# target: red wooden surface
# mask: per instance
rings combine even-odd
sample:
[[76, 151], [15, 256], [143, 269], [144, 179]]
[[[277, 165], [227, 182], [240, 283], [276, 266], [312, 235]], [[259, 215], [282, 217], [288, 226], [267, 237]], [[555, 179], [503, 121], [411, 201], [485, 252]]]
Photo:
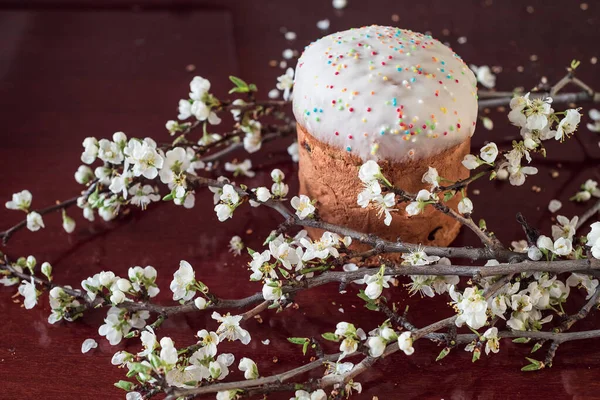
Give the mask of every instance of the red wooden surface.
[[[594, 88], [600, 88], [598, 69], [589, 61], [600, 54], [597, 46], [600, 5], [593, 2], [583, 11], [578, 1], [431, 1], [413, 2], [349, 0], [349, 7], [341, 12], [333, 10], [329, 1], [297, 1], [267, 0], [243, 1], [49, 1], [2, 1], [0, 18], [0, 198], [4, 203], [13, 192], [27, 188], [34, 194], [33, 207], [40, 207], [71, 196], [79, 189], [72, 177], [78, 165], [82, 139], [87, 136], [108, 137], [115, 131], [167, 140], [164, 122], [176, 115], [177, 100], [186, 93], [191, 74], [184, 67], [194, 63], [197, 73], [212, 80], [214, 93], [225, 96], [228, 73], [256, 82], [265, 97], [281, 70], [267, 66], [269, 60], [281, 58], [281, 51], [290, 45], [279, 31], [282, 26], [299, 34], [292, 46], [299, 48], [322, 35], [315, 25], [318, 19], [330, 18], [332, 31], [373, 23], [390, 24], [430, 33], [442, 40], [447, 40], [468, 63], [503, 66], [496, 87], [508, 90], [519, 84], [531, 88], [544, 74], [551, 82], [561, 78], [571, 58], [582, 60], [579, 76]], [[245, 282], [247, 257], [234, 258], [225, 251], [230, 238], [236, 234], [256, 250], [280, 218], [269, 210], [242, 208], [231, 221], [219, 224], [212, 210], [211, 194], [199, 194], [193, 211], [160, 204], [143, 213], [135, 212], [119, 221], [88, 223], [73, 209], [78, 225], [73, 236], [61, 231], [59, 213], [45, 217], [47, 228], [37, 233], [19, 232], [3, 250], [12, 257], [30, 254], [53, 263], [56, 280], [78, 286], [82, 279], [106, 268], [122, 274], [133, 265], [153, 265], [159, 270], [160, 302], [169, 303], [168, 284], [181, 258], [193, 264], [197, 275], [220, 297], [233, 298], [255, 293], [260, 285]], [[359, 379], [365, 390], [362, 399], [416, 398], [421, 399], [600, 398], [600, 346], [597, 341], [562, 344], [552, 369], [528, 374], [519, 372], [529, 348], [503, 341], [500, 354], [471, 364], [469, 355], [459, 349], [438, 364], [434, 360], [440, 349], [430, 343], [418, 341], [414, 356], [395, 355], [382, 361]], [[15, 289], [0, 288], [0, 398], [90, 399], [124, 397], [111, 383], [123, 378], [124, 372], [110, 365], [110, 358], [117, 349], [138, 350], [134, 342], [112, 347], [96, 334], [106, 310], [92, 311], [76, 323], [49, 325], [46, 321], [50, 309], [46, 300], [29, 312], [11, 299]], [[583, 213], [585, 206], [566, 201], [586, 178], [598, 178], [599, 137], [582, 127], [577, 139], [561, 146], [549, 144], [547, 160], [538, 162], [539, 174], [519, 188], [481, 182], [472, 185], [482, 193], [474, 196], [476, 218], [484, 218], [503, 242], [523, 237], [512, 216], [519, 210], [536, 226], [548, 230], [552, 220], [546, 204], [555, 197], [565, 204], [560, 213], [569, 216]], [[298, 295], [299, 310], [262, 314], [263, 322], [249, 321], [245, 324], [254, 338], [249, 346], [224, 344], [221, 350], [255, 358], [262, 374], [290, 369], [306, 359], [284, 339], [289, 336], [309, 336], [332, 330], [335, 322], [343, 319], [370, 330], [383, 318], [364, 309], [354, 290], [341, 296], [333, 285]], [[258, 176], [237, 181], [256, 186], [270, 182], [269, 171], [276, 166], [285, 172], [296, 191], [295, 168], [284, 151], [288, 143], [270, 144], [254, 159]], [[197, 329], [217, 327], [206, 312], [169, 318], [159, 334], [172, 336], [179, 347], [191, 344]], [[408, 298], [404, 289], [393, 289], [393, 299], [411, 307], [413, 322], [419, 327], [453, 313], [443, 301]], [[473, 146], [519, 133], [507, 123], [505, 115], [492, 110], [494, 132], [477, 129]], [[22, 214], [0, 210], [0, 229], [16, 223]], [[80, 352], [81, 342], [90, 337], [96, 338], [100, 347], [85, 355]], [[477, 241], [469, 232], [462, 232], [455, 245], [477, 245]], [[576, 328], [598, 328], [598, 314], [593, 314]], [[573, 293], [571, 305], [574, 309], [584, 297]], [[456, 44], [460, 35], [469, 38], [467, 44]], [[560, 171], [557, 179], [550, 178], [550, 170]], [[541, 187], [541, 193], [531, 191], [532, 184]]]

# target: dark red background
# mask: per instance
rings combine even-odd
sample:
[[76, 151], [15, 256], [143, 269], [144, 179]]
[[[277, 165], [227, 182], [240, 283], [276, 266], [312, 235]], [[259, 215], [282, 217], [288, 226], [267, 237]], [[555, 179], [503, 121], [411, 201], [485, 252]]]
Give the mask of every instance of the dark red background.
[[[328, 0], [178, 1], [155, 0], [13, 1], [0, 3], [0, 198], [4, 203], [13, 192], [27, 188], [34, 194], [33, 207], [40, 207], [70, 197], [80, 189], [72, 177], [79, 164], [80, 143], [85, 136], [108, 137], [120, 129], [130, 136], [150, 136], [160, 141], [169, 140], [163, 124], [176, 116], [177, 101], [187, 93], [189, 80], [197, 73], [211, 80], [214, 94], [224, 97], [229, 87], [227, 74], [237, 75], [257, 84], [265, 97], [283, 70], [269, 66], [287, 46], [298, 49], [323, 34], [315, 27], [318, 19], [330, 18], [331, 32], [370, 23], [389, 24], [430, 33], [451, 45], [468, 63], [503, 66], [496, 85], [499, 90], [510, 90], [516, 86], [532, 87], [545, 75], [551, 83], [561, 78], [572, 58], [582, 60], [578, 75], [595, 89], [600, 87], [598, 67], [589, 60], [598, 55], [600, 4], [592, 0], [584, 11], [578, 1], [366, 1], [350, 0], [347, 10], [335, 11]], [[244, 208], [237, 211], [234, 220], [219, 224], [212, 210], [212, 195], [200, 193], [193, 211], [162, 204], [112, 223], [85, 221], [75, 209], [69, 212], [79, 223], [73, 235], [62, 232], [59, 213], [45, 217], [47, 228], [37, 233], [18, 232], [4, 250], [12, 257], [31, 254], [54, 265], [56, 280], [78, 286], [82, 279], [106, 268], [122, 274], [132, 265], [153, 265], [159, 270], [160, 301], [169, 304], [168, 285], [180, 259], [190, 261], [198, 275], [217, 295], [227, 298], [243, 297], [260, 289], [258, 284], [246, 283], [246, 256], [235, 258], [225, 251], [231, 236], [238, 234], [253, 249], [259, 249], [265, 236], [281, 219], [269, 210]], [[472, 364], [468, 353], [458, 349], [438, 364], [434, 360], [440, 350], [433, 344], [419, 341], [414, 356], [395, 355], [376, 364], [368, 373], [358, 378], [367, 393], [356, 398], [483, 399], [526, 398], [600, 398], [600, 347], [596, 340], [561, 345], [552, 369], [534, 373], [520, 373], [530, 347], [503, 341], [501, 353]], [[96, 333], [106, 310], [93, 311], [75, 323], [49, 325], [47, 297], [30, 312], [13, 303], [14, 287], [0, 289], [0, 398], [125, 398], [111, 383], [124, 377], [124, 372], [110, 365], [110, 358], [117, 349], [137, 350], [136, 341], [112, 347]], [[599, 136], [581, 127], [576, 139], [562, 146], [550, 142], [547, 160], [536, 160], [541, 172], [518, 189], [505, 184], [478, 182], [470, 188], [482, 191], [473, 197], [476, 218], [486, 218], [489, 227], [506, 243], [523, 236], [513, 217], [520, 210], [532, 223], [548, 232], [552, 221], [546, 205], [553, 197], [564, 201], [560, 213], [570, 217], [582, 213], [587, 205], [576, 205], [567, 200], [587, 178], [598, 178]], [[255, 358], [262, 374], [290, 369], [308, 359], [284, 340], [290, 336], [309, 336], [332, 330], [336, 321], [347, 320], [370, 331], [384, 318], [363, 308], [353, 289], [341, 296], [334, 285], [308, 291], [297, 298], [299, 310], [262, 314], [264, 323], [246, 322], [254, 340], [247, 347], [224, 343], [221, 350]], [[294, 167], [284, 149], [289, 143], [268, 144], [264, 151], [252, 157], [258, 173], [254, 179], [237, 179], [252, 186], [269, 183], [269, 171], [276, 165], [288, 175], [293, 191], [297, 190]], [[159, 333], [172, 336], [179, 347], [192, 344], [194, 332], [204, 327], [214, 330], [217, 325], [206, 312], [170, 318]], [[394, 289], [394, 300], [410, 305], [412, 321], [419, 327], [453, 313], [442, 301], [408, 299], [405, 290]], [[505, 114], [491, 110], [496, 129], [491, 132], [479, 127], [473, 141], [476, 148], [487, 140], [502, 141], [519, 133], [507, 123]], [[14, 211], [0, 211], [0, 229], [18, 222], [22, 215]], [[96, 338], [100, 347], [85, 355], [80, 352], [81, 343], [88, 337]], [[476, 238], [468, 232], [462, 232], [455, 245], [478, 245]], [[298, 34], [297, 40], [289, 44], [279, 29], [284, 27]], [[577, 327], [598, 328], [597, 313]], [[584, 298], [577, 292], [571, 296], [573, 310]], [[460, 35], [469, 39], [464, 45], [456, 42]], [[194, 73], [185, 71], [188, 64], [197, 66]], [[552, 170], [560, 171], [557, 179], [549, 177]], [[540, 194], [532, 191], [533, 184], [541, 188]], [[231, 378], [242, 378], [236, 368]]]

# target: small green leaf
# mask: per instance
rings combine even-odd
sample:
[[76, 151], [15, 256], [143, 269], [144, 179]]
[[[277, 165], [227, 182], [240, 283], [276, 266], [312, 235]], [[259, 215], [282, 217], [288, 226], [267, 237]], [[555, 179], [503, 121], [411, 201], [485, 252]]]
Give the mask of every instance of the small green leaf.
[[170, 201], [174, 199], [174, 195], [172, 192], [164, 196], [162, 200], [165, 201]]
[[481, 351], [480, 350], [476, 348], [473, 352], [472, 362], [475, 362], [479, 360], [481, 355]]
[[246, 82], [243, 80], [237, 77], [233, 76], [229, 76], [230, 81], [233, 83], [238, 87], [246, 87], [248, 86]]
[[121, 380], [114, 384], [114, 386], [127, 392], [132, 391], [135, 385], [132, 382]]
[[327, 333], [323, 333], [322, 336], [325, 339], [329, 341], [339, 342], [340, 340], [340, 338], [336, 335], [333, 333], [329, 332]]
[[450, 352], [452, 350], [448, 347], [446, 347], [440, 352], [435, 361], [439, 361], [446, 357]]
[[197, 386], [198, 382], [198, 381], [193, 380], [195, 381], [192, 381], [184, 382], [184, 385], [189, 386]]
[[309, 341], [309, 339], [307, 338], [295, 337], [291, 337], [286, 339], [291, 343], [299, 345], [303, 345], [305, 343]]
[[358, 295], [357, 296], [363, 300], [369, 302], [373, 301], [365, 294], [364, 290], [360, 290]]
[[258, 91], [257, 86], [255, 84], [251, 84], [248, 86], [250, 91], [253, 92], [254, 92]]
[[542, 347], [542, 343], [540, 342], [536, 342], [531, 351], [531, 353], [533, 353], [540, 349]]
[[446, 202], [453, 198], [455, 194], [455, 191], [449, 191], [444, 193], [444, 202]]
[[303, 351], [303, 355], [306, 355], [308, 348], [308, 347], [310, 343], [309, 341], [306, 341], [303, 346], [302, 351]]
[[526, 358], [530, 363], [531, 364], [527, 365], [520, 370], [523, 371], [534, 371], [539, 370], [544, 368], [544, 364], [541, 362], [537, 360], [530, 358], [526, 357]]
[[517, 338], [512, 340], [513, 343], [518, 343], [522, 344], [527, 343], [530, 341], [530, 338], [526, 338], [522, 337], [521, 338]]
[[480, 219], [478, 224], [480, 229], [485, 230], [487, 229], [487, 225], [485, 220], [484, 219]]
[[280, 267], [278, 269], [281, 274], [284, 278], [289, 279], [290, 275], [289, 272], [284, 269]]
[[254, 256], [252, 255], [256, 252], [255, 251], [248, 247], [246, 248], [249, 254], [249, 255]]

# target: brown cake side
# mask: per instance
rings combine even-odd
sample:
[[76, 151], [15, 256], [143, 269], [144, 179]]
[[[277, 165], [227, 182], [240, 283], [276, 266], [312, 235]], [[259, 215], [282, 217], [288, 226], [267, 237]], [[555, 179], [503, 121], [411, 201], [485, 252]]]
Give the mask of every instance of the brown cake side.
[[[317, 201], [316, 206], [322, 220], [332, 223], [347, 226], [362, 232], [374, 234], [388, 240], [427, 245], [447, 246], [457, 237], [461, 225], [452, 218], [430, 207], [426, 207], [422, 214], [408, 217], [405, 211], [406, 203], [401, 203], [396, 207], [398, 211], [392, 212], [392, 221], [390, 226], [386, 226], [373, 208], [361, 208], [357, 203], [357, 197], [363, 186], [358, 177], [358, 169], [363, 163], [361, 159], [341, 149], [335, 148], [316, 139], [304, 130], [303, 126], [297, 125], [299, 149], [299, 172], [300, 192]], [[429, 158], [396, 163], [382, 161], [378, 163], [387, 179], [395, 186], [415, 194], [421, 189], [427, 188], [427, 184], [422, 182], [422, 177], [427, 171], [429, 166], [436, 168], [440, 176], [453, 181], [467, 178], [470, 172], [460, 163], [470, 149], [470, 138], [460, 144]], [[445, 204], [455, 210], [461, 197], [455, 196]], [[307, 229], [312, 238], [319, 238], [322, 232], [315, 229]]]

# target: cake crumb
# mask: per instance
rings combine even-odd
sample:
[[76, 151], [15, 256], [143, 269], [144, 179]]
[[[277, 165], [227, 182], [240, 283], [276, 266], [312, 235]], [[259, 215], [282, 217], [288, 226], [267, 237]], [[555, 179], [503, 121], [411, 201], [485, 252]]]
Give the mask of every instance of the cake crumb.
[[598, 59], [598, 58], [594, 56], [594, 58], [593, 56], [590, 60], [590, 63], [594, 65], [597, 63]]
[[527, 6], [526, 9], [526, 10], [529, 14], [533, 14], [535, 10], [533, 6], [529, 5], [531, 6]]
[[475, 195], [479, 195], [480, 194], [480, 190], [479, 189], [475, 189], [471, 192]]
[[188, 72], [192, 72], [196, 70], [196, 66], [193, 64], [188, 64], [185, 68], [186, 71]]
[[551, 174], [551, 177], [555, 179], [559, 177], [560, 173], [558, 171], [554, 170], [552, 170], [550, 176]]
[[533, 185], [531, 189], [532, 189], [532, 191], [536, 193], [540, 193], [542, 191], [541, 187], [537, 186], [538, 185]]
[[581, 10], [586, 11], [588, 8], [588, 4], [586, 3], [581, 3], [580, 6]]
[[400, 18], [398, 14], [393, 14], [391, 17], [392, 21], [397, 22], [401, 19]]
[[274, 356], [272, 360], [273, 363], [277, 363], [278, 361], [278, 357], [276, 356]]
[[269, 66], [272, 67], [277, 67], [278, 63], [276, 60], [270, 60], [269, 62]]

